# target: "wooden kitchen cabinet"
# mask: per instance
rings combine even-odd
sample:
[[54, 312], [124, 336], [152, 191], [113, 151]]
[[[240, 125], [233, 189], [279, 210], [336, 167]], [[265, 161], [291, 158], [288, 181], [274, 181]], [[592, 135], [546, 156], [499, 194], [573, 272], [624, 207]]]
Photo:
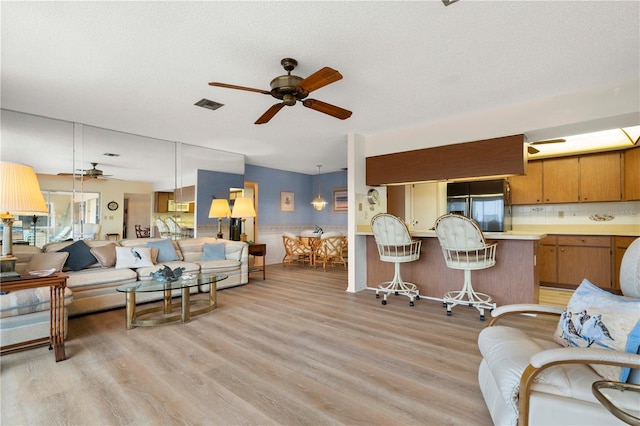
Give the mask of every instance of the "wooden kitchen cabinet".
[[548, 236], [543, 239], [540, 242], [538, 253], [537, 263], [539, 270], [539, 279], [541, 283], [557, 283], [557, 236]]
[[558, 280], [558, 284], [579, 285], [586, 278], [595, 285], [604, 288], [612, 288], [612, 274], [611, 237], [607, 236], [558, 236], [557, 256]]
[[520, 205], [539, 204], [543, 202], [543, 161], [533, 161], [527, 163], [526, 171], [526, 175], [511, 176], [509, 179], [511, 194], [511, 201], [513, 205]]
[[579, 183], [580, 185], [579, 174], [580, 168], [579, 161], [579, 157], [570, 157], [547, 159], [542, 162], [543, 176], [543, 191], [545, 203], [566, 203], [579, 202]]
[[155, 213], [167, 213], [169, 210], [169, 200], [173, 200], [174, 197], [172, 192], [155, 192]]
[[579, 160], [580, 172], [580, 202], [591, 202], [620, 201], [622, 198], [621, 152], [609, 152], [590, 155], [580, 156]]
[[627, 201], [636, 200], [640, 200], [640, 147], [624, 150], [623, 157], [624, 191], [624, 195], [623, 199]]

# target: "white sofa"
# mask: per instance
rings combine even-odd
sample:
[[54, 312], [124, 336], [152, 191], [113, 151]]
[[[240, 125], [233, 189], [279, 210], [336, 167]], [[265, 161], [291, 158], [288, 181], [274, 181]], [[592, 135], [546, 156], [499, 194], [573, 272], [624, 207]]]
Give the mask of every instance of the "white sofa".
[[[224, 273], [230, 276], [217, 284], [218, 290], [248, 283], [248, 244], [243, 242], [210, 238], [190, 238], [172, 241], [180, 260], [165, 262], [159, 262], [153, 266], [134, 269], [128, 268], [103, 267], [97, 262], [77, 271], [63, 271], [69, 276], [65, 296], [65, 316], [76, 316], [125, 306], [125, 294], [116, 291], [116, 287], [127, 283], [151, 279], [150, 274], [166, 265], [173, 269], [181, 266], [188, 272]], [[18, 342], [49, 336], [49, 304], [48, 291], [21, 290], [10, 294], [0, 295], [0, 341], [3, 347]], [[66, 241], [48, 244], [41, 251], [38, 247], [17, 245], [13, 246], [13, 254], [17, 257], [16, 270], [24, 272], [34, 254], [54, 252], [70, 245], [74, 241]], [[90, 247], [101, 247], [111, 244], [121, 247], [144, 247], [150, 242], [163, 240], [159, 238], [142, 238], [113, 241], [89, 240], [84, 242]], [[225, 260], [203, 260], [204, 243], [225, 242]], [[137, 302], [142, 303], [155, 300], [161, 300], [164, 295], [160, 292], [138, 294]], [[208, 285], [192, 288], [192, 292], [208, 292]]]
[[[640, 238], [626, 250], [621, 267], [620, 278], [621, 289], [627, 298], [612, 295], [584, 282], [574, 293], [566, 309], [532, 304], [503, 306], [493, 310], [491, 323], [479, 334], [478, 345], [483, 357], [478, 373], [480, 388], [494, 423], [498, 425], [602, 425], [625, 424], [607, 410], [592, 394], [592, 383], [606, 379], [640, 384], [640, 356], [632, 338], [623, 339], [618, 336], [630, 336], [640, 330]], [[534, 339], [519, 329], [494, 324], [501, 318], [521, 313], [556, 315], [561, 320], [554, 339]], [[606, 336], [599, 338], [607, 344], [587, 338], [587, 322], [582, 321], [589, 312], [595, 320], [597, 309], [606, 309], [609, 328]], [[636, 392], [625, 392], [625, 399], [617, 401], [628, 409], [640, 410], [640, 395]], [[617, 373], [603, 372], [603, 366], [622, 366], [630, 368], [628, 376]], [[626, 349], [608, 349], [602, 347], [614, 347], [613, 340], [626, 344]], [[613, 328], [622, 323], [632, 332], [621, 332], [621, 327]], [[581, 301], [589, 305], [589, 310], [580, 306]], [[574, 344], [560, 345], [566, 341]], [[575, 323], [569, 321], [572, 317]]]

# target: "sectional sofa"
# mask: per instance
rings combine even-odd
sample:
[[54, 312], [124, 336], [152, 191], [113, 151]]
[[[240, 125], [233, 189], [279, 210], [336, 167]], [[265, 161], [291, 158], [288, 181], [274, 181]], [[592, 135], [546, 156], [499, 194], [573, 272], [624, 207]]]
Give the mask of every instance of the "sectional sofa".
[[[217, 283], [218, 290], [248, 283], [248, 244], [243, 242], [201, 237], [176, 240], [153, 238], [125, 239], [117, 242], [93, 240], [56, 242], [44, 246], [42, 250], [36, 247], [17, 245], [13, 247], [13, 254], [17, 257], [16, 270], [26, 273], [30, 270], [54, 267], [61, 269], [69, 276], [65, 296], [65, 316], [77, 316], [125, 306], [125, 295], [116, 291], [116, 287], [124, 284], [151, 279], [150, 274], [166, 265], [173, 269], [183, 267], [185, 272], [225, 273], [230, 277]], [[3, 347], [19, 342], [49, 336], [49, 291], [45, 289], [24, 290], [0, 295], [0, 341]], [[163, 299], [162, 292], [138, 294], [137, 303]], [[209, 290], [208, 285], [193, 288], [192, 293], [205, 292]]]

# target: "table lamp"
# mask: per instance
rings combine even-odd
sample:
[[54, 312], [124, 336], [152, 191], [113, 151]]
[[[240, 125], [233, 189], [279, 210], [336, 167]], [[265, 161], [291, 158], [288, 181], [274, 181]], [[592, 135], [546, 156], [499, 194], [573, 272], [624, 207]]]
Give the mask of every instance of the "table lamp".
[[241, 218], [241, 231], [240, 240], [246, 242], [248, 238], [244, 232], [244, 223], [247, 217], [255, 217], [256, 215], [252, 200], [251, 198], [244, 197], [240, 197], [235, 199], [232, 214], [231, 212], [231, 217], [236, 218]]
[[208, 217], [211, 218], [218, 218], [218, 227], [217, 238], [223, 238], [222, 227], [222, 217], [227, 218], [231, 216], [231, 211], [229, 205], [228, 200], [224, 199], [213, 199], [211, 203], [210, 209]]
[[15, 263], [17, 259], [12, 253], [12, 226], [14, 222], [13, 214], [22, 215], [32, 215], [36, 213], [49, 213], [39, 185], [37, 177], [32, 167], [20, 164], [4, 162], [0, 162], [0, 218], [3, 224], [2, 253], [0, 260], [0, 280], [7, 281], [18, 279], [19, 275], [15, 270]]

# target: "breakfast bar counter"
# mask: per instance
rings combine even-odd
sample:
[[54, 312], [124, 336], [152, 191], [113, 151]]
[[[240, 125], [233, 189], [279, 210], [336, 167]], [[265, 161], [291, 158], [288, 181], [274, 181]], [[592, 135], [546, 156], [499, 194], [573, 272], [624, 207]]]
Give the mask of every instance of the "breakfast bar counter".
[[[472, 282], [475, 290], [491, 295], [498, 306], [515, 303], [538, 303], [539, 293], [539, 273], [536, 260], [539, 241], [547, 235], [542, 233], [508, 232], [487, 232], [483, 234], [487, 240], [497, 242], [496, 265], [490, 269], [472, 271]], [[418, 261], [401, 264], [401, 274], [404, 281], [413, 283], [418, 286], [420, 296], [441, 299], [447, 291], [461, 289], [463, 282], [463, 271], [450, 269], [446, 265], [435, 231], [417, 231], [411, 233], [413, 238], [422, 240], [420, 257]], [[366, 235], [367, 261], [367, 287], [376, 288], [380, 282], [391, 280], [395, 271], [393, 264], [380, 261], [372, 232], [361, 232], [357, 235]], [[388, 303], [406, 303], [404, 299], [391, 298]]]

